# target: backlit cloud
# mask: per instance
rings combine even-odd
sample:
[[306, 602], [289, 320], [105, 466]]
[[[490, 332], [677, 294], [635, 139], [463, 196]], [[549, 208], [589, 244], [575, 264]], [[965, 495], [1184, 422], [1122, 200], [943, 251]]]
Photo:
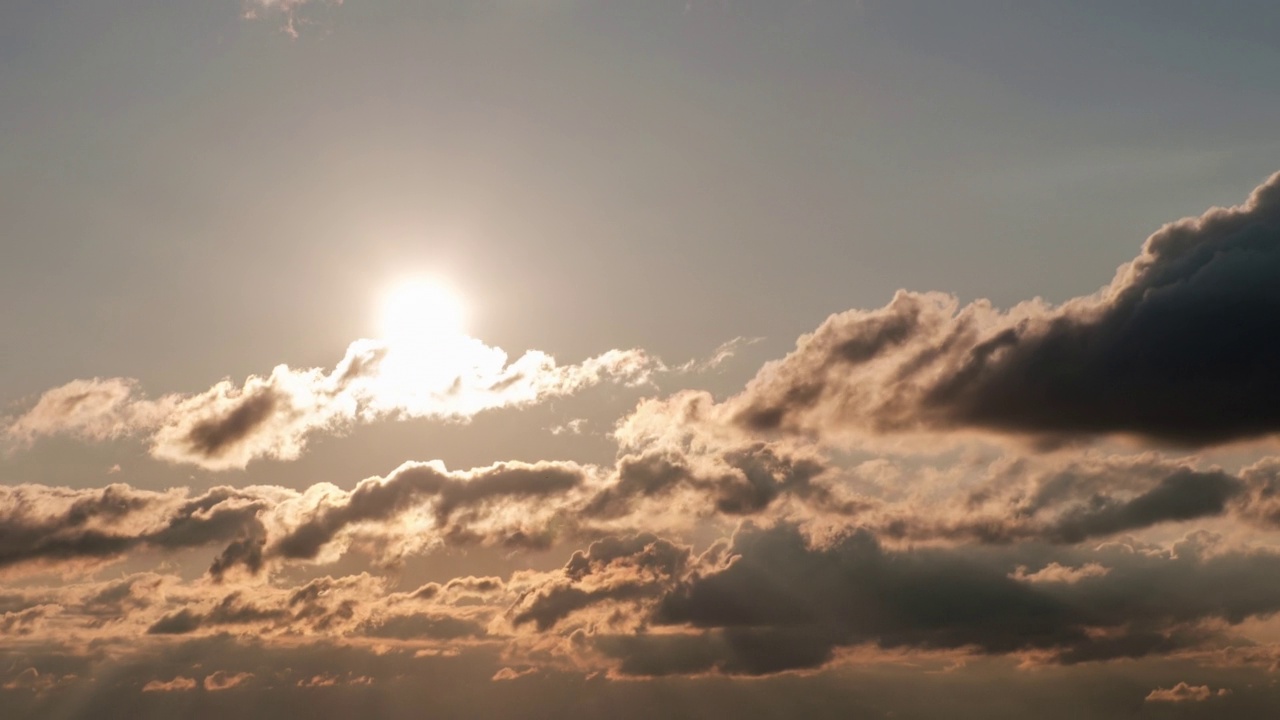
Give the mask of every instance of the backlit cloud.
[[783, 360], [767, 365], [731, 407], [739, 423], [760, 431], [885, 434], [971, 429], [1032, 437], [1046, 443], [1108, 435], [1135, 436], [1165, 443], [1199, 446], [1264, 436], [1280, 430], [1280, 379], [1272, 370], [1280, 359], [1280, 284], [1280, 178], [1278, 174], [1256, 189], [1245, 204], [1169, 224], [1148, 238], [1139, 257], [1119, 269], [1111, 283], [1095, 294], [1054, 306], [1035, 299], [1004, 312], [982, 300], [960, 308], [955, 298], [935, 293], [900, 292], [889, 305], [874, 311], [854, 310], [832, 316]]

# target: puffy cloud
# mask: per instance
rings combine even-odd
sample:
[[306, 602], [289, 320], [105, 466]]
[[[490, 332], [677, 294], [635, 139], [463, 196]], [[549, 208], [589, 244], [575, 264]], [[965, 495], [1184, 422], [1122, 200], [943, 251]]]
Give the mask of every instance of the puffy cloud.
[[1032, 583], [1065, 583], [1072, 584], [1083, 580], [1105, 576], [1111, 570], [1097, 563], [1087, 563], [1077, 568], [1062, 565], [1056, 562], [1051, 562], [1043, 568], [1035, 572], [1028, 573], [1026, 566], [1020, 566], [1008, 576], [1017, 580]]
[[1185, 682], [1180, 682], [1171, 688], [1158, 688], [1151, 691], [1144, 699], [1148, 702], [1202, 702], [1214, 697], [1221, 697], [1230, 695], [1232, 691], [1227, 688], [1221, 688], [1215, 692], [1208, 685], [1192, 686]]
[[178, 692], [194, 690], [197, 686], [196, 681], [192, 678], [177, 676], [168, 681], [154, 680], [150, 681], [142, 687], [142, 692]]
[[254, 677], [252, 673], [243, 672], [234, 674], [231, 674], [224, 671], [217, 671], [205, 677], [202, 684], [203, 688], [208, 691], [222, 691], [232, 689], [242, 685]]
[[1196, 446], [1264, 436], [1280, 430], [1280, 379], [1273, 370], [1280, 358], [1280, 283], [1280, 174], [1259, 186], [1245, 204], [1166, 225], [1147, 240], [1138, 258], [1120, 268], [1111, 283], [1096, 294], [1053, 306], [1035, 299], [1002, 313], [983, 300], [962, 308], [948, 295], [901, 292], [884, 309], [834, 314], [785, 358], [766, 366], [727, 410], [744, 426], [755, 430], [826, 434], [889, 434], [970, 429], [1034, 437], [1045, 443], [1107, 435], [1139, 436], [1161, 442]]
[[844, 496], [825, 478], [831, 469], [827, 460], [810, 446], [786, 440], [759, 440], [714, 419], [714, 401], [707, 392], [684, 391], [666, 399], [644, 399], [632, 414], [620, 421], [614, 435], [620, 446], [612, 483], [596, 496], [586, 512], [603, 518], [627, 513], [644, 500], [669, 500], [674, 496], [691, 494], [710, 502], [696, 502], [693, 512], [706, 513], [713, 511], [729, 515], [750, 515], [764, 511], [785, 495], [827, 509], [849, 511], [856, 509], [856, 499]]
[[[420, 530], [432, 530], [435, 541], [446, 538], [480, 541], [498, 539], [509, 544], [538, 543], [534, 538], [543, 528], [528, 526], [529, 520], [537, 520], [532, 502], [524, 503], [530, 513], [508, 518], [511, 522], [488, 526], [486, 534], [468, 525], [485, 525], [481, 510], [508, 501], [537, 500], [555, 496], [559, 499], [543, 511], [565, 506], [562, 497], [587, 482], [588, 469], [573, 463], [502, 463], [465, 472], [448, 472], [441, 463], [407, 463], [385, 478], [373, 478], [360, 482], [352, 492], [332, 491], [309, 492], [302, 500], [310, 502], [309, 507], [283, 509], [290, 517], [286, 530], [266, 548], [269, 555], [295, 559], [313, 559], [343, 530], [358, 523], [378, 523], [401, 515], [412, 508], [431, 503], [431, 515], [423, 519]], [[464, 516], [461, 524], [453, 521], [458, 515]]]
[[113, 559], [134, 548], [149, 547], [164, 550], [175, 550], [231, 541], [247, 533], [260, 532], [259, 512], [291, 491], [261, 487], [243, 491], [222, 487], [189, 500], [181, 489], [162, 492], [141, 491], [120, 483], [99, 489], [81, 490], [34, 485], [0, 487], [0, 569], [23, 564], [92, 563]]
[[12, 439], [28, 445], [40, 436], [67, 433], [95, 440], [107, 440], [159, 425], [171, 410], [172, 400], [150, 401], [136, 398], [136, 381], [121, 378], [76, 380], [43, 393], [31, 409], [8, 425], [4, 432]]
[[4, 433], [12, 441], [27, 444], [42, 436], [67, 433], [98, 441], [142, 432], [149, 435], [153, 457], [218, 470], [241, 468], [259, 458], [297, 459], [313, 432], [341, 430], [351, 424], [385, 418], [427, 418], [461, 422], [487, 410], [528, 405], [577, 392], [605, 381], [641, 385], [666, 366], [638, 350], [613, 350], [575, 365], [561, 365], [544, 352], [530, 351], [510, 363], [505, 352], [461, 335], [428, 346], [401, 346], [368, 340], [356, 341], [333, 370], [295, 369], [280, 364], [267, 376], [252, 375], [239, 385], [225, 379], [202, 393], [148, 399], [139, 394], [136, 381], [121, 378], [77, 380], [44, 393], [32, 409], [10, 422]]
[[514, 627], [531, 623], [540, 631], [548, 630], [573, 613], [604, 603], [631, 602], [657, 598], [691, 561], [690, 550], [649, 534], [625, 538], [608, 538], [592, 543], [586, 552], [576, 551], [560, 573], [552, 573], [523, 591], [509, 612]]
[[[616, 664], [623, 675], [654, 675], [718, 673], [755, 675], [821, 667], [835, 661], [841, 649], [869, 645], [887, 650], [952, 651], [1031, 657], [1063, 664], [1170, 654], [1221, 640], [1217, 628], [1280, 611], [1280, 586], [1272, 580], [1280, 565], [1280, 556], [1264, 551], [1224, 551], [1195, 537], [1167, 551], [1139, 553], [1117, 546], [1068, 553], [1082, 568], [1107, 566], [1110, 572], [1066, 573], [1027, 582], [1006, 571], [1026, 550], [974, 552], [963, 549], [887, 549], [868, 531], [845, 532], [825, 541], [807, 537], [795, 527], [782, 525], [771, 528], [744, 527], [720, 559], [699, 561], [694, 572], [663, 578], [658, 600], [642, 607], [641, 631], [590, 633], [589, 645]], [[594, 597], [600, 602], [615, 599], [597, 589]], [[1064, 563], [1052, 560], [1046, 567], [1064, 569]]]

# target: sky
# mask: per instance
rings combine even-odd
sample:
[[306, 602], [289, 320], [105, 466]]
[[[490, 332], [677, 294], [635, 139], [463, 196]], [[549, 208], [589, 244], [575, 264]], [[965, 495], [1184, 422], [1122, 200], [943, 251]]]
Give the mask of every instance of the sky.
[[805, 0], [10, 0], [0, 5], [0, 513], [0, 703], [7, 718], [550, 717], [1265, 718], [1280, 700], [1280, 271], [1279, 8], [1272, 3]]

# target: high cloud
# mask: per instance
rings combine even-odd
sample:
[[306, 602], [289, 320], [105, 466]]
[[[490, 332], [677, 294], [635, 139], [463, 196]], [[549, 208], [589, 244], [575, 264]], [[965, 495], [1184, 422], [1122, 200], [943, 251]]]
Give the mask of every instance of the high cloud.
[[1001, 312], [983, 300], [960, 308], [953, 296], [900, 291], [890, 304], [876, 311], [855, 310], [835, 315], [800, 340], [791, 355], [767, 366], [728, 409], [739, 423], [751, 429], [828, 435], [939, 432], [965, 429], [1025, 436], [1046, 444], [1107, 435], [1139, 437], [1168, 444], [1198, 446], [1266, 436], [1280, 429], [1280, 324], [1280, 174], [1258, 187], [1245, 204], [1169, 224], [1151, 236], [1136, 259], [1120, 267], [1111, 283], [1097, 293], [1053, 306], [1037, 299]]
[[292, 37], [297, 38], [303, 26], [315, 22], [304, 14], [305, 8], [320, 6], [341, 6], [344, 0], [242, 0], [242, 14], [245, 19], [271, 18], [281, 22], [281, 31]]

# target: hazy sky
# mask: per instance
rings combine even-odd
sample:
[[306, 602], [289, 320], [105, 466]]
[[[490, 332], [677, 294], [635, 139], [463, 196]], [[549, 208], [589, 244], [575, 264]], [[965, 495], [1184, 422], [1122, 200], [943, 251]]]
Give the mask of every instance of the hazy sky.
[[316, 716], [583, 717], [1271, 717], [1280, 651], [1280, 451], [1280, 183], [1278, 6], [1273, 3], [804, 0], [8, 0], [0, 4], [0, 499], [0, 703], [24, 717]]

